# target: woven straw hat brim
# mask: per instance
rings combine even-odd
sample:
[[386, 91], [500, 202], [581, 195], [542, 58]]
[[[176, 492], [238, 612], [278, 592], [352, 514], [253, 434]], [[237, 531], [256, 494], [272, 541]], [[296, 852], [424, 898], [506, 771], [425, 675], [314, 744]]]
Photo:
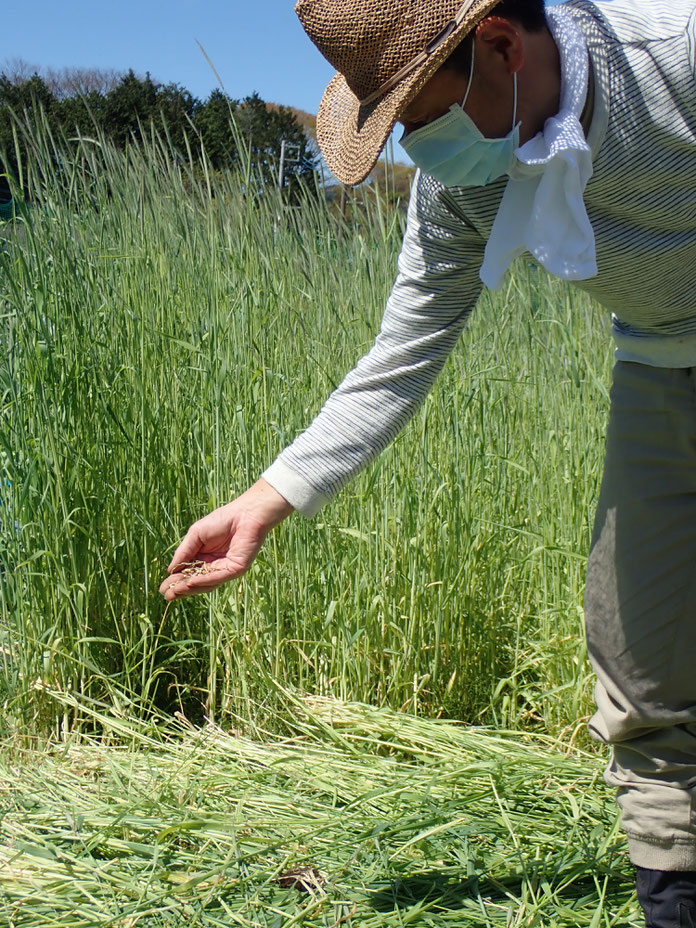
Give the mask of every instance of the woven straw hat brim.
[[425, 62], [409, 74], [392, 89], [370, 104], [363, 106], [348, 85], [344, 76], [338, 72], [328, 85], [321, 102], [316, 123], [317, 141], [329, 169], [345, 185], [355, 185], [364, 181], [373, 168], [399, 116], [454, 49], [499, 0], [475, 0], [469, 14], [461, 24]]

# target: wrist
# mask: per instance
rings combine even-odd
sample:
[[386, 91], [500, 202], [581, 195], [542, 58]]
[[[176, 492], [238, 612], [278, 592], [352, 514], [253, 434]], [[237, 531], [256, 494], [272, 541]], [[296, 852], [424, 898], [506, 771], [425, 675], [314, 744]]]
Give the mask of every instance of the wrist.
[[330, 501], [330, 497], [325, 493], [315, 488], [307, 479], [285, 463], [282, 454], [263, 472], [262, 479], [279, 493], [298, 511], [305, 517], [313, 517], [321, 507]]
[[255, 512], [269, 528], [275, 527], [294, 511], [295, 507], [286, 500], [284, 496], [280, 493], [261, 476], [249, 489], [244, 495], [249, 497], [248, 501], [251, 507]]

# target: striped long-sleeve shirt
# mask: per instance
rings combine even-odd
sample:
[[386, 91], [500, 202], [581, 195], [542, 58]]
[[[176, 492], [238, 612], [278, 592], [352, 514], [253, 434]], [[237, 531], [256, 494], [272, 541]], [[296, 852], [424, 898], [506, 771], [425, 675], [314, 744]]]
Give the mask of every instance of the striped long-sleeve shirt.
[[[584, 192], [585, 205], [595, 233], [598, 275], [576, 283], [613, 313], [618, 356], [663, 366], [696, 366], [696, 0], [615, 0], [599, 3], [569, 0], [564, 9], [575, 18], [587, 41], [594, 83], [594, 105], [587, 139], [593, 155], [593, 174]], [[447, 188], [419, 173], [413, 185], [398, 273], [375, 344], [337, 388], [308, 429], [286, 448], [262, 476], [304, 515], [312, 515], [387, 446], [417, 410], [441, 370], [481, 292], [479, 274], [485, 246], [505, 188], [505, 178], [483, 188]]]

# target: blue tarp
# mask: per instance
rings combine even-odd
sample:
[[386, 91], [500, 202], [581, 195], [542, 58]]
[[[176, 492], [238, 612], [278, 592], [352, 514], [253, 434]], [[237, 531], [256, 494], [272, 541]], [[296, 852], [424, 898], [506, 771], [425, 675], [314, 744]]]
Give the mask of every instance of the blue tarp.
[[4, 201], [0, 200], [0, 221], [12, 219], [15, 214], [15, 209], [14, 202], [11, 198], [9, 201]]

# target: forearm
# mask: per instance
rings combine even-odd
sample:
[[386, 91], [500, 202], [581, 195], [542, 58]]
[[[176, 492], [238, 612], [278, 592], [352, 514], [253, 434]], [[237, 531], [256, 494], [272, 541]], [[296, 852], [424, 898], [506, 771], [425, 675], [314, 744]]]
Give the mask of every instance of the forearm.
[[337, 493], [390, 443], [414, 415], [434, 383], [464, 326], [470, 310], [470, 302], [453, 296], [453, 303], [444, 307], [440, 301], [430, 312], [427, 306], [413, 307], [414, 298], [411, 293], [408, 310], [398, 305], [399, 289], [397, 285], [384, 320], [381, 332], [372, 350], [361, 360], [329, 398], [319, 414], [312, 423], [278, 458], [264, 474], [264, 478], [306, 515], [310, 516]]
[[264, 478], [305, 515], [312, 515], [390, 443], [416, 412], [436, 379], [461, 332], [482, 288], [479, 273], [485, 244], [477, 231], [451, 210], [446, 194], [431, 179], [419, 177], [414, 186], [409, 209], [407, 230], [399, 260], [399, 275], [386, 306], [380, 332], [372, 349], [345, 378], [307, 430], [298, 437], [264, 473]]

